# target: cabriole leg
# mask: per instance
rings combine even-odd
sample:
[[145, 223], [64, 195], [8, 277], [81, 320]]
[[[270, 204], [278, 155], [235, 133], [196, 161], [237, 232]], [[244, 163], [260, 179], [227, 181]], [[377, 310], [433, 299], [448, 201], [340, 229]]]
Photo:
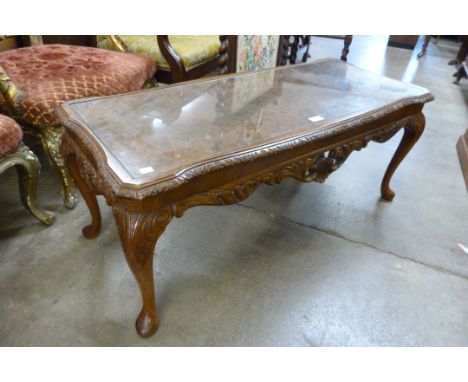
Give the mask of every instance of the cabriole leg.
[[84, 237], [89, 239], [97, 237], [100, 231], [101, 225], [101, 216], [99, 206], [96, 195], [92, 189], [88, 185], [81, 175], [78, 162], [75, 155], [71, 154], [66, 157], [66, 161], [67, 167], [87, 205], [91, 215], [92, 220], [90, 224], [84, 227], [82, 231]]
[[173, 213], [170, 207], [146, 213], [130, 212], [120, 205], [113, 205], [113, 211], [118, 229], [121, 242], [127, 261], [138, 283], [140, 289], [142, 300], [142, 309], [136, 321], [136, 329], [139, 335], [144, 338], [152, 336], [158, 328], [159, 322], [155, 298], [153, 274], [153, 259], [155, 246], [158, 239], [172, 218]]
[[425, 126], [425, 116], [420, 112], [418, 115], [414, 116], [404, 128], [404, 134], [400, 143], [394, 155], [391, 160], [383, 178], [381, 186], [381, 194], [383, 199], [390, 201], [394, 198], [395, 194], [390, 187], [390, 181], [396, 169], [423, 133]]
[[27, 210], [35, 217], [44, 224], [49, 225], [53, 223], [55, 218], [54, 214], [41, 208], [37, 203], [37, 187], [40, 169], [40, 163], [35, 155], [28, 147], [23, 144], [21, 144], [17, 151], [0, 160], [0, 173], [13, 166], [15, 167], [18, 175], [19, 189], [22, 203]]

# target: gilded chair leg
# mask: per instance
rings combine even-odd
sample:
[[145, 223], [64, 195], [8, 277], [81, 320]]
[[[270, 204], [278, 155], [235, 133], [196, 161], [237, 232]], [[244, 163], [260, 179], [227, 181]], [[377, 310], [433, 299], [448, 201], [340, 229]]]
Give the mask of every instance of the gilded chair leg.
[[143, 89], [148, 89], [156, 87], [160, 86], [159, 85], [155, 77], [151, 77], [150, 79], [146, 80], [143, 86]]
[[400, 143], [387, 169], [381, 184], [381, 195], [383, 199], [390, 201], [394, 198], [395, 194], [390, 187], [390, 180], [398, 166], [421, 136], [425, 127], [425, 118], [423, 114], [419, 112], [404, 128], [404, 134]]
[[66, 168], [64, 159], [59, 149], [62, 135], [64, 131], [64, 127], [46, 127], [41, 129], [40, 128], [41, 140], [43, 148], [46, 153], [49, 160], [58, 173], [60, 177], [62, 185], [62, 189], [61, 191], [65, 206], [70, 209], [74, 208], [77, 202], [77, 195], [74, 189], [73, 183], [67, 169]]
[[53, 223], [55, 218], [54, 214], [41, 208], [37, 203], [37, 198], [36, 196], [38, 180], [40, 169], [40, 163], [35, 155], [28, 147], [23, 144], [21, 144], [18, 150], [14, 153], [0, 160], [0, 173], [13, 166], [16, 168], [18, 174], [19, 188], [21, 200], [25, 208], [35, 217], [44, 224], [49, 225]]

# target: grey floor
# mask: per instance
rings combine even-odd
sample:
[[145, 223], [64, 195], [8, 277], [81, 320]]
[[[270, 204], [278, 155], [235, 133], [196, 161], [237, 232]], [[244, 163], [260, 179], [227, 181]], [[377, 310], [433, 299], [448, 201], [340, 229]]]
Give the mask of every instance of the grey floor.
[[[467, 99], [467, 80], [458, 86], [451, 84], [454, 69], [446, 64], [456, 53], [458, 45], [444, 41], [430, 45], [427, 56], [418, 62], [413, 51], [385, 47], [385, 38], [358, 37], [354, 39], [349, 56], [349, 63], [430, 88], [437, 99], [426, 107], [427, 127], [424, 135], [394, 176], [392, 185], [397, 194], [392, 204], [379, 200], [380, 180], [401, 135], [382, 145], [371, 144], [363, 151], [356, 153], [324, 184], [302, 184], [292, 181], [273, 187], [264, 186], [241, 205], [222, 207], [199, 207], [188, 211], [184, 218], [173, 221], [157, 245], [155, 260], [156, 289], [161, 321], [160, 329], [154, 337], [143, 341], [136, 334], [133, 323], [140, 308], [139, 292], [122, 254], [111, 212], [102, 202], [103, 230], [97, 239], [89, 241], [81, 237], [80, 230], [90, 219], [82, 199], [75, 210], [69, 211], [62, 206], [56, 178], [42, 156], [43, 170], [40, 187], [40, 200], [45, 207], [56, 212], [57, 221], [51, 228], [44, 227], [25, 212], [19, 203], [15, 172], [9, 171], [0, 178], [0, 345], [36, 345], [231, 346], [365, 346], [369, 345], [468, 346], [468, 255], [458, 248], [459, 241], [468, 246], [468, 199], [455, 149], [456, 140], [468, 126]], [[312, 39], [311, 59], [339, 55], [343, 41], [316, 37]]]

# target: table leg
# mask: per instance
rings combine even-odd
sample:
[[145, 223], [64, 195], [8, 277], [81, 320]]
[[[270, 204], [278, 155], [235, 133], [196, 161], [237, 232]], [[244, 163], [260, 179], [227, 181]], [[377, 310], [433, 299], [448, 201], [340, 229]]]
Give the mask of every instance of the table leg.
[[311, 35], [304, 35], [303, 40], [303, 45], [306, 46], [306, 49], [303, 55], [302, 59], [302, 63], [308, 62], [307, 61], [307, 59], [310, 58], [309, 52], [310, 46], [310, 41]]
[[468, 36], [463, 36], [463, 41], [461, 46], [457, 54], [456, 58], [453, 59], [448, 62], [449, 65], [457, 65], [461, 63], [465, 60], [468, 55]]
[[292, 65], [296, 64], [297, 54], [299, 48], [299, 44], [300, 40], [298, 35], [293, 35], [294, 40], [292, 44], [291, 42], [291, 48], [289, 60], [291, 65]]
[[114, 205], [112, 208], [118, 229], [121, 242], [128, 264], [132, 271], [138, 283], [142, 298], [142, 309], [136, 321], [136, 330], [141, 337], [150, 337], [157, 331], [159, 322], [155, 298], [154, 282], [153, 277], [153, 259], [155, 246], [158, 239], [163, 232], [173, 216], [173, 212], [170, 207], [166, 207], [159, 210], [148, 212], [133, 212], [120, 205]]
[[345, 35], [344, 40], [344, 46], [342, 50], [342, 54], [340, 58], [342, 61], [347, 62], [347, 56], [349, 52], [349, 47], [351, 44], [353, 39], [353, 35]]
[[410, 120], [410, 121], [404, 128], [404, 134], [400, 143], [387, 169], [381, 184], [381, 194], [383, 199], [391, 201], [395, 195], [395, 194], [390, 187], [390, 181], [396, 169], [412, 148], [424, 131], [425, 123], [425, 119], [424, 114], [420, 113]]
[[454, 74], [455, 80], [453, 82], [454, 84], [458, 84], [463, 76], [464, 72], [463, 66], [461, 66]]
[[426, 35], [424, 41], [421, 52], [417, 54], [417, 58], [421, 58], [426, 54], [427, 48], [429, 44], [431, 36], [432, 35]]
[[84, 237], [89, 239], [97, 237], [100, 231], [101, 225], [101, 216], [99, 207], [95, 193], [87, 184], [81, 175], [76, 157], [72, 154], [67, 156], [65, 161], [68, 169], [75, 183], [86, 202], [90, 212], [92, 220], [90, 224], [84, 227], [82, 231]]

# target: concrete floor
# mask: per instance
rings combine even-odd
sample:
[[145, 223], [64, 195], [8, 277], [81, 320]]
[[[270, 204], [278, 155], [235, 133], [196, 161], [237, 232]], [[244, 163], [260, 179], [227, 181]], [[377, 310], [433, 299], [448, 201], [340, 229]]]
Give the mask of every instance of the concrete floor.
[[[458, 86], [451, 84], [453, 69], [446, 62], [456, 54], [458, 45], [443, 41], [437, 46], [431, 43], [426, 57], [418, 62], [413, 51], [385, 47], [385, 39], [359, 36], [354, 39], [349, 56], [349, 63], [429, 88], [437, 99], [426, 107], [427, 128], [424, 135], [394, 176], [392, 185], [397, 195], [391, 204], [379, 200], [380, 180], [401, 135], [382, 145], [374, 143], [350, 158], [325, 184], [303, 184], [292, 181], [273, 187], [263, 187], [242, 204], [228, 207], [198, 207], [172, 222], [156, 246], [155, 277], [161, 325], [155, 336], [146, 340], [139, 339], [134, 329], [134, 321], [140, 309], [139, 291], [122, 253], [110, 209], [102, 202], [103, 230], [97, 239], [88, 241], [79, 234], [90, 218], [82, 199], [74, 211], [65, 210], [60, 199], [57, 180], [42, 156], [43, 170], [40, 187], [40, 200], [45, 207], [56, 212], [57, 222], [48, 229], [35, 221], [19, 204], [15, 171], [9, 171], [0, 178], [0, 344], [9, 346], [88, 345], [114, 346], [364, 346], [369, 345], [468, 346], [468, 256], [457, 247], [458, 241], [468, 246], [468, 200], [455, 150], [455, 142], [468, 125], [467, 102], [468, 98], [467, 81]], [[323, 38], [312, 38], [311, 59], [339, 55], [343, 41]]]

